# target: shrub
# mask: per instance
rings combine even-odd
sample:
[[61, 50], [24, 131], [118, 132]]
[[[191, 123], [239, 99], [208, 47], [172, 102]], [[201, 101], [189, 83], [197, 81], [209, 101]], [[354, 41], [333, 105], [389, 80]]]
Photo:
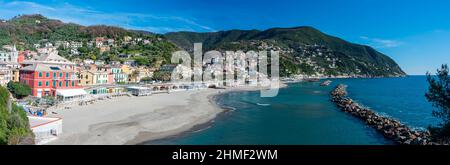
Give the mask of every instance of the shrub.
[[7, 85], [8, 89], [14, 96], [15, 97], [20, 99], [27, 96], [31, 95], [31, 88], [27, 84], [17, 83], [19, 82], [14, 82], [10, 81]]

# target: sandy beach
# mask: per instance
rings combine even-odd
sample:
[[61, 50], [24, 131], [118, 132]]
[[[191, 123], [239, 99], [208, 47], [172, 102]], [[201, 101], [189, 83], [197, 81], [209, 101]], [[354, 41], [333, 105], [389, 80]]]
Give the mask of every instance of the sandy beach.
[[56, 110], [56, 114], [48, 115], [52, 117], [63, 117], [63, 134], [55, 140], [47, 144], [81, 144], [94, 145], [98, 144], [102, 145], [115, 144], [136, 144], [141, 142], [177, 134], [187, 130], [198, 124], [202, 124], [211, 120], [223, 110], [211, 102], [211, 97], [223, 90], [213, 89], [206, 89], [204, 90], [182, 91], [169, 93], [155, 94], [151, 96], [137, 97], [131, 97], [125, 96], [94, 102], [96, 103], [83, 106], [72, 106], [71, 109], [64, 109]]
[[255, 87], [238, 87], [240, 88], [220, 89], [208, 89], [157, 94], [141, 97], [132, 97], [124, 96], [98, 101], [92, 104], [81, 106], [76, 105], [68, 109], [62, 108], [49, 113], [49, 117], [59, 117], [63, 118], [63, 134], [57, 139], [46, 144], [53, 145], [105, 145], [128, 144], [138, 144], [143, 142], [162, 138], [179, 134], [189, 130], [197, 125], [206, 123], [214, 119], [223, 110], [215, 104], [212, 98], [216, 95], [225, 92], [240, 90], [255, 90], [260, 89]]

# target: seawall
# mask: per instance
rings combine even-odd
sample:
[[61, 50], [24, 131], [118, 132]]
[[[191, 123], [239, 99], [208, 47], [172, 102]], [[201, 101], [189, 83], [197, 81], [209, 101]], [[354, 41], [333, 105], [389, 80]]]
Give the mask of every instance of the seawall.
[[428, 145], [439, 144], [432, 141], [431, 134], [427, 131], [421, 131], [412, 129], [403, 124], [397, 120], [387, 117], [378, 114], [367, 108], [364, 108], [347, 96], [346, 86], [340, 83], [331, 93], [331, 100], [343, 111], [353, 116], [362, 120], [369, 126], [374, 128], [386, 138], [393, 141], [398, 144], [407, 145]]

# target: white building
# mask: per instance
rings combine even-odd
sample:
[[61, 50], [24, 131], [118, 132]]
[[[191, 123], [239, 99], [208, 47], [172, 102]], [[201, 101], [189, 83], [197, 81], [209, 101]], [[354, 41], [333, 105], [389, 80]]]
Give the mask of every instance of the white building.
[[0, 61], [0, 85], [5, 86], [6, 86], [7, 83], [12, 80], [12, 68], [8, 66], [8, 63], [3, 61]]
[[63, 133], [62, 128], [62, 119], [60, 118], [39, 117], [32, 116], [28, 116], [29, 121], [31, 130], [35, 135], [35, 144], [39, 144], [38, 145], [47, 143], [56, 139], [59, 135]]
[[0, 51], [0, 61], [9, 62], [17, 62], [18, 60], [19, 55], [19, 51], [17, 51], [16, 46], [12, 46], [6, 45], [8, 46], [4, 46], [2, 47], [8, 51]]

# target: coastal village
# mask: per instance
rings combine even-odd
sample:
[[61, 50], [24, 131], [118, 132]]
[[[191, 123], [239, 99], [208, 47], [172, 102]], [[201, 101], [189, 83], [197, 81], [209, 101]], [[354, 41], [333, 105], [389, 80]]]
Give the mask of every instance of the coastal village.
[[[70, 55], [75, 56], [79, 54], [78, 50], [83, 44], [79, 42], [58, 41], [57, 43], [34, 44], [36, 51], [28, 50], [18, 50], [15, 45], [5, 45], [0, 48], [0, 84], [6, 88], [9, 82], [14, 82], [28, 85], [31, 89], [31, 95], [22, 99], [15, 99], [19, 106], [23, 107], [27, 113], [30, 122], [30, 126], [35, 135], [35, 140], [36, 144], [44, 144], [62, 134], [62, 123], [63, 119], [56, 117], [47, 117], [54, 109], [71, 108], [66, 105], [84, 105], [91, 104], [97, 100], [107, 99], [118, 96], [127, 96], [131, 97], [152, 95], [153, 94], [181, 91], [205, 89], [209, 87], [214, 87], [218, 84], [196, 83], [189, 82], [183, 83], [170, 83], [167, 81], [153, 80], [152, 78], [154, 71], [159, 71], [170, 73], [175, 70], [181, 74], [190, 74], [179, 65], [173, 64], [162, 65], [159, 69], [146, 66], [138, 66], [134, 60], [127, 58], [130, 56], [122, 53], [121, 58], [128, 59], [123, 62], [115, 61], [111, 61], [107, 64], [105, 61], [88, 59], [82, 60], [69, 60], [59, 55], [57, 48], [62, 46], [70, 49]], [[109, 39], [101, 37], [97, 37], [90, 41], [89, 45], [98, 49], [102, 52], [107, 51], [117, 44], [114, 39]], [[150, 44], [150, 41], [139, 38], [133, 38], [126, 36], [120, 44], [136, 44], [136, 42], [141, 42], [145, 44]], [[210, 65], [207, 61], [204, 65]]]
[[[21, 40], [12, 36], [0, 44], [0, 85], [9, 90], [10, 94], [5, 106], [10, 111], [17, 105], [22, 113], [23, 109], [27, 114], [21, 118], [27, 119], [33, 135], [33, 144], [137, 144], [143, 140], [137, 140], [141, 133], [166, 134], [175, 134], [173, 130], [189, 130], [185, 127], [206, 123], [225, 110], [218, 110], [211, 97], [235, 87], [271, 86], [268, 75], [257, 72], [260, 58], [248, 58], [249, 54], [242, 52], [233, 55], [231, 60], [221, 56], [204, 56], [201, 63], [193, 62], [191, 67], [171, 62], [170, 54], [178, 50], [193, 51], [176, 43], [176, 37], [171, 40], [170, 36], [128, 31], [123, 29], [105, 26], [84, 27], [47, 19], [41, 15], [18, 17], [2, 24], [14, 26], [25, 24], [38, 30], [49, 30], [50, 34], [43, 33], [39, 36], [29, 38], [23, 35]], [[264, 40], [249, 40], [234, 42], [224, 41], [223, 47], [218, 47], [219, 53], [228, 50], [238, 50], [243, 47], [248, 50], [270, 51], [274, 50], [280, 53], [279, 69], [280, 80], [284, 83], [293, 83], [301, 81], [318, 82], [323, 78], [347, 78], [395, 76], [402, 75], [399, 68], [391, 73], [390, 68], [396, 69], [396, 64], [391, 67], [388, 60], [381, 66], [350, 56], [343, 56], [339, 50], [322, 44], [299, 42], [289, 46], [283, 46], [283, 40], [268, 39]], [[56, 29], [45, 29], [56, 25], [66, 27], [60, 31]], [[319, 86], [329, 86], [332, 82], [329, 80], [321, 82]], [[27, 94], [18, 95], [17, 89], [24, 91], [26, 87]], [[312, 30], [309, 28], [296, 28], [295, 31]], [[232, 65], [220, 65], [224, 62], [232, 62]], [[181, 81], [170, 81], [175, 76]], [[153, 135], [142, 139], [155, 139]], [[368, 68], [372, 68], [377, 71], [372, 73]], [[195, 50], [195, 43], [188, 43], [189, 47], [193, 44]], [[9, 99], [15, 104], [11, 107]], [[204, 50], [210, 50], [206, 44]], [[224, 82], [221, 76], [227, 76]], [[109, 136], [120, 138], [102, 138]], [[65, 36], [64, 32], [72, 35]], [[76, 31], [69, 30], [76, 27]]]

